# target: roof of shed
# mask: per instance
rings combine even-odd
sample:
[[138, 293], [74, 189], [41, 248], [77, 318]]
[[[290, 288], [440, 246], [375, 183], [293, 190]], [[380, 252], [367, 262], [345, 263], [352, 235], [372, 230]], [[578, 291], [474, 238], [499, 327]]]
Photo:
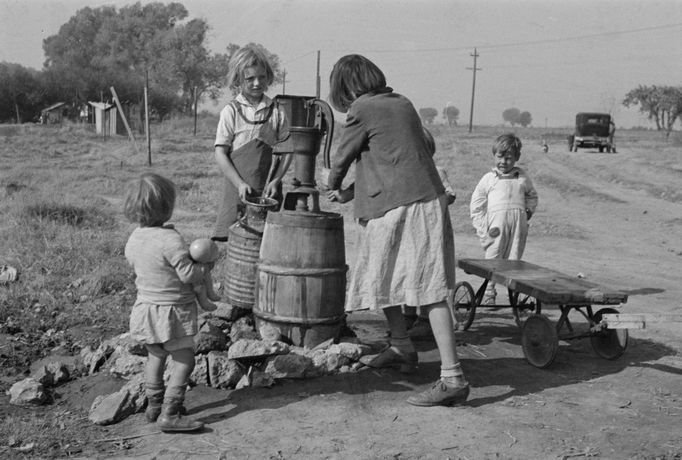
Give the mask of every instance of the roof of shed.
[[53, 110], [62, 106], [65, 105], [65, 102], [58, 102], [42, 110], [42, 112], [47, 112]]

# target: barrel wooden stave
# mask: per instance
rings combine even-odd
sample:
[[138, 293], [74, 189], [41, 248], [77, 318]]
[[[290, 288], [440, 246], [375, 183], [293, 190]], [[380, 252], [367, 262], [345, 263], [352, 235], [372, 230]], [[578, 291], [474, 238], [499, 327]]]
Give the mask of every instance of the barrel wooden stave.
[[331, 338], [338, 338], [344, 315], [344, 309], [347, 266], [345, 262], [343, 219], [339, 214], [318, 212], [284, 212], [268, 215], [264, 232], [257, 271], [257, 297], [254, 309], [254, 316], [257, 326], [266, 323], [278, 328], [282, 335], [298, 346], [312, 347]]

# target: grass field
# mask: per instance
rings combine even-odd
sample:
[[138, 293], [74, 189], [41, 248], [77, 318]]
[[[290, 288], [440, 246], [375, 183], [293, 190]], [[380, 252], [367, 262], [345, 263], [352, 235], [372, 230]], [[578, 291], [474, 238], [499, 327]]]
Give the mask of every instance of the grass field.
[[[0, 128], [0, 216], [0, 263], [14, 266], [20, 273], [18, 281], [0, 287], [0, 389], [4, 390], [25, 376], [32, 361], [52, 353], [77, 353], [85, 345], [97, 345], [103, 340], [127, 330], [128, 315], [135, 297], [133, 275], [123, 256], [124, 243], [133, 227], [123, 218], [121, 206], [127, 183], [145, 171], [156, 171], [174, 180], [179, 192], [173, 222], [187, 240], [212, 234], [219, 177], [212, 150], [216, 118], [201, 118], [195, 138], [190, 120], [175, 120], [152, 127], [152, 166], [148, 166], [144, 138], [138, 139], [139, 153], [125, 137], [103, 138], [84, 125], [44, 126], [5, 126]], [[682, 203], [682, 165], [679, 154], [681, 142], [676, 132], [668, 141], [655, 131], [623, 131], [617, 133], [618, 155], [569, 153], [566, 141], [569, 129], [516, 128], [524, 144], [520, 166], [528, 169], [541, 194], [540, 217], [535, 218], [529, 237], [578, 241], [588, 238], [591, 230], [573, 215], [559, 211], [552, 197], [616, 205], [626, 201], [609, 187], [616, 186], [668, 203]], [[456, 239], [474, 237], [466, 206], [476, 183], [492, 165], [490, 150], [494, 137], [512, 129], [501, 127], [477, 127], [474, 132], [438, 125], [431, 128], [437, 143], [436, 162], [446, 169], [457, 193], [457, 202], [451, 209]], [[321, 201], [323, 209], [344, 213], [350, 227], [352, 207]], [[64, 447], [40, 440], [44, 454], [65, 454]], [[21, 417], [12, 419], [15, 430], [30, 432], [37, 419], [20, 424]], [[671, 216], [666, 225], [679, 229], [680, 217]], [[545, 155], [540, 148], [544, 138], [551, 150]], [[589, 185], [580, 178], [588, 173], [593, 179]], [[78, 424], [74, 421], [72, 436], [78, 436]], [[571, 158], [580, 158], [580, 162], [571, 163]], [[216, 269], [220, 273], [222, 260]]]

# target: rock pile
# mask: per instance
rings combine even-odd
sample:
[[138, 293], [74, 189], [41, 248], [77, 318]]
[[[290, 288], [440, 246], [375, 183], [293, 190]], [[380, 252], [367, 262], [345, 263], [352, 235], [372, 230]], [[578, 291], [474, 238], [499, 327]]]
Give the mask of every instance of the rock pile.
[[[256, 332], [250, 310], [236, 308], [224, 303], [218, 303], [218, 310], [200, 315], [199, 321], [200, 329], [195, 339], [195, 367], [190, 379], [190, 385], [204, 385], [221, 389], [238, 389], [251, 386], [272, 386], [280, 379], [300, 379], [353, 371], [360, 368], [359, 358], [372, 350], [369, 346], [358, 343], [352, 336], [339, 343], [331, 339], [311, 349], [294, 346], [283, 339], [276, 328], [266, 325]], [[57, 362], [50, 363], [28, 378], [15, 384], [9, 391], [11, 398], [10, 403], [21, 405], [46, 403], [45, 388], [58, 385], [74, 375], [107, 372], [128, 381], [117, 393], [97, 396], [90, 410], [89, 419], [94, 423], [103, 425], [115, 423], [133, 414], [144, 410], [146, 403], [143, 377], [146, 349], [126, 333], [103, 342], [97, 349], [82, 348], [79, 358], [71, 366]], [[169, 378], [171, 369], [166, 369], [165, 380]]]

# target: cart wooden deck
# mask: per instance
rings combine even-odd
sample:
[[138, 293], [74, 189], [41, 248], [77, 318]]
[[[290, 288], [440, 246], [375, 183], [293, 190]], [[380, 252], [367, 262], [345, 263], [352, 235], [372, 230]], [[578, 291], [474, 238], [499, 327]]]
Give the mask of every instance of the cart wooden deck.
[[593, 304], [614, 305], [625, 303], [628, 297], [625, 293], [602, 286], [577, 277], [572, 277], [551, 269], [520, 260], [490, 259], [459, 259], [458, 266], [467, 273], [475, 275], [505, 286], [510, 290], [531, 296], [546, 304], [579, 305]]
[[[596, 354], [607, 359], [615, 359], [621, 356], [627, 345], [628, 334], [626, 329], [609, 329], [602, 316], [619, 312], [612, 308], [603, 308], [594, 313], [592, 305], [620, 305], [627, 301], [627, 293], [524, 261], [499, 259], [458, 259], [458, 266], [467, 273], [481, 277], [485, 280], [475, 293], [469, 282], [461, 282], [456, 285], [453, 307], [455, 317], [465, 331], [470, 326], [479, 307], [490, 307], [494, 308], [511, 307], [516, 323], [522, 330], [522, 344], [525, 357], [535, 367], [548, 367], [555, 358], [559, 339], [568, 340], [589, 337]], [[510, 305], [480, 305], [486, 288], [490, 281], [508, 289]], [[588, 322], [588, 329], [580, 331], [575, 330], [568, 316], [571, 311], [578, 311]], [[541, 311], [543, 304], [555, 305], [562, 313], [555, 325]], [[522, 313], [532, 313], [525, 318]]]

